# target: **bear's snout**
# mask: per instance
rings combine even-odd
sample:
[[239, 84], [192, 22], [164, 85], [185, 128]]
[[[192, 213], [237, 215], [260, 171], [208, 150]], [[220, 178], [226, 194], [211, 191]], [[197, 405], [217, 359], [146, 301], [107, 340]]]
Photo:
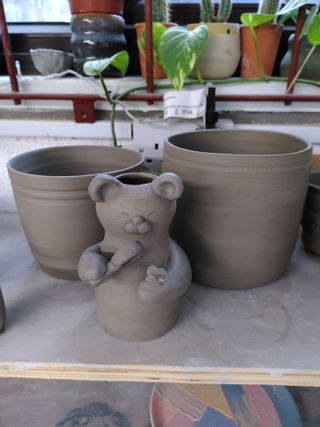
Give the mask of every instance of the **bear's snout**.
[[134, 216], [125, 224], [124, 229], [128, 234], [143, 234], [147, 233], [152, 229], [152, 225], [151, 224], [147, 219], [142, 216]]

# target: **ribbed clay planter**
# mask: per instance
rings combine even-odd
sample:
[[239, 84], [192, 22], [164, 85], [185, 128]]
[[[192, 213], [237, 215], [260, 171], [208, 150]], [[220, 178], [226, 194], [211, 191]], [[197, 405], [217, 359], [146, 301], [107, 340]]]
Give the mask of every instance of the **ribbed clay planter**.
[[[198, 65], [200, 70], [201, 76], [206, 79], [218, 79], [227, 78], [233, 75], [236, 70], [240, 60], [241, 55], [240, 32], [240, 28], [239, 24], [227, 23], [205, 23], [208, 29], [208, 39], [205, 47], [198, 61]], [[201, 24], [190, 24], [186, 27], [190, 30], [193, 30]]]
[[310, 179], [306, 201], [303, 213], [302, 226], [303, 231], [302, 234], [302, 240], [304, 245], [306, 249], [320, 256], [320, 172], [311, 172]]
[[245, 130], [211, 130], [187, 133], [171, 136], [165, 143], [164, 151], [163, 170], [177, 173], [184, 182], [185, 190], [177, 209], [172, 236], [186, 252], [191, 262], [194, 280], [205, 285], [228, 289], [241, 289], [257, 287], [268, 283], [280, 277], [287, 269], [296, 241], [308, 184], [312, 147], [308, 143], [289, 135], [274, 132]]
[[88, 194], [88, 185], [96, 174], [106, 172], [112, 175], [117, 175], [122, 172], [137, 171], [142, 170], [143, 160], [141, 155], [135, 151], [104, 146], [69, 146], [65, 147], [53, 147], [27, 152], [13, 157], [8, 163], [8, 170], [19, 215], [32, 252], [43, 270], [53, 276], [68, 279], [78, 279], [77, 266], [82, 252], [89, 246], [103, 238], [103, 231], [95, 212], [95, 207]]

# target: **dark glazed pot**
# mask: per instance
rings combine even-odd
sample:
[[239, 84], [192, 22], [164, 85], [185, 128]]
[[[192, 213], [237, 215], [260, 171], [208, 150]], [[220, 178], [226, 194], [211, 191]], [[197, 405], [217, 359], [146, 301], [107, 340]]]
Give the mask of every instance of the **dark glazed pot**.
[[266, 284], [280, 277], [287, 269], [296, 241], [308, 183], [312, 149], [311, 145], [293, 136], [273, 132], [246, 130], [211, 130], [186, 133], [173, 136], [166, 141], [164, 151], [163, 170], [177, 173], [183, 180], [186, 189], [178, 206], [172, 235], [186, 252], [191, 262], [194, 280], [202, 284], [219, 288], [234, 289], [252, 288]]
[[[83, 74], [83, 66], [86, 61], [109, 57], [125, 49], [126, 45], [126, 41], [124, 33], [125, 27], [125, 21], [121, 16], [109, 14], [84, 14], [72, 15], [71, 20], [71, 29], [72, 33], [71, 40], [72, 51], [74, 56], [73, 66], [76, 71]], [[111, 65], [103, 74], [110, 77], [121, 77], [121, 72]]]
[[6, 310], [3, 297], [2, 294], [1, 287], [0, 290], [0, 334], [3, 330], [5, 325], [6, 315]]
[[308, 190], [307, 197], [303, 213], [302, 226], [303, 229], [302, 238], [303, 243], [306, 249], [320, 256], [320, 172], [312, 172], [310, 176], [310, 180]]
[[138, 171], [142, 169], [143, 159], [140, 154], [132, 150], [103, 146], [68, 146], [66, 147], [53, 147], [27, 152], [13, 157], [8, 163], [8, 169], [17, 207], [24, 230], [33, 253], [43, 270], [53, 276], [68, 279], [77, 279], [77, 265], [82, 252], [89, 246], [103, 239], [103, 230], [96, 216], [94, 204], [89, 197], [87, 189], [90, 182], [96, 174], [106, 172], [112, 175], [117, 175], [123, 172]]

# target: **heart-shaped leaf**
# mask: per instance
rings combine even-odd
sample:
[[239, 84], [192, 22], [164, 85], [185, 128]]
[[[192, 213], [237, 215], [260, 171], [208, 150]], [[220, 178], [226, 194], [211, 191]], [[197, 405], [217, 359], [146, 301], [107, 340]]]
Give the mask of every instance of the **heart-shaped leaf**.
[[[157, 64], [161, 63], [160, 62], [159, 53], [159, 46], [161, 38], [163, 34], [168, 28], [166, 27], [162, 24], [157, 22], [153, 22], [152, 27], [153, 49], [153, 62]], [[139, 37], [137, 41], [138, 45], [139, 48], [144, 55], [146, 55], [146, 28], [144, 24], [144, 27], [142, 31], [141, 37]]]
[[301, 29], [300, 39], [309, 32], [309, 30], [319, 10], [320, 5], [318, 4], [317, 4], [313, 6], [308, 15], [303, 26], [302, 31]]
[[308, 0], [289, 0], [283, 8], [279, 10], [276, 14], [277, 16], [290, 13], [291, 12], [296, 9], [297, 9], [306, 4], [310, 1]]
[[161, 65], [163, 66], [167, 76], [176, 90], [180, 90], [183, 86], [185, 81], [189, 76], [205, 46], [208, 36], [208, 31], [206, 25], [201, 25], [195, 29], [190, 31], [183, 27], [178, 26], [169, 28], [163, 35], [161, 39], [159, 49]]
[[315, 16], [307, 34], [308, 41], [309, 41], [311, 45], [316, 46], [320, 45], [320, 15], [318, 14], [319, 15]]
[[268, 23], [273, 21], [275, 17], [275, 15], [269, 14], [247, 13], [243, 13], [240, 18], [242, 23], [246, 26], [250, 28], [255, 28], [266, 23]]
[[97, 60], [88, 61], [84, 63], [83, 69], [84, 73], [89, 76], [97, 76], [101, 74], [107, 67], [111, 65], [115, 67], [124, 75], [128, 69], [129, 61], [129, 54], [125, 51], [121, 51], [110, 57]]

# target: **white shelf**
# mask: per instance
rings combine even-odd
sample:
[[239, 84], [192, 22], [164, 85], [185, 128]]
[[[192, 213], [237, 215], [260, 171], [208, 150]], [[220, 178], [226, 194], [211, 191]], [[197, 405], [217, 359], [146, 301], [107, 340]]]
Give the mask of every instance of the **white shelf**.
[[0, 283], [6, 303], [8, 315], [6, 331], [0, 336], [0, 377], [154, 382], [159, 381], [178, 382], [303, 385], [320, 386], [320, 258], [307, 254], [298, 242], [288, 273], [275, 283], [258, 289], [243, 291], [223, 291], [194, 285], [186, 295], [181, 316], [176, 326], [164, 336], [156, 340], [142, 343], [123, 342], [108, 335], [101, 327], [96, 315], [93, 289], [79, 282], [67, 282], [49, 277], [39, 269], [30, 252], [16, 214], [2, 214], [0, 221]]

